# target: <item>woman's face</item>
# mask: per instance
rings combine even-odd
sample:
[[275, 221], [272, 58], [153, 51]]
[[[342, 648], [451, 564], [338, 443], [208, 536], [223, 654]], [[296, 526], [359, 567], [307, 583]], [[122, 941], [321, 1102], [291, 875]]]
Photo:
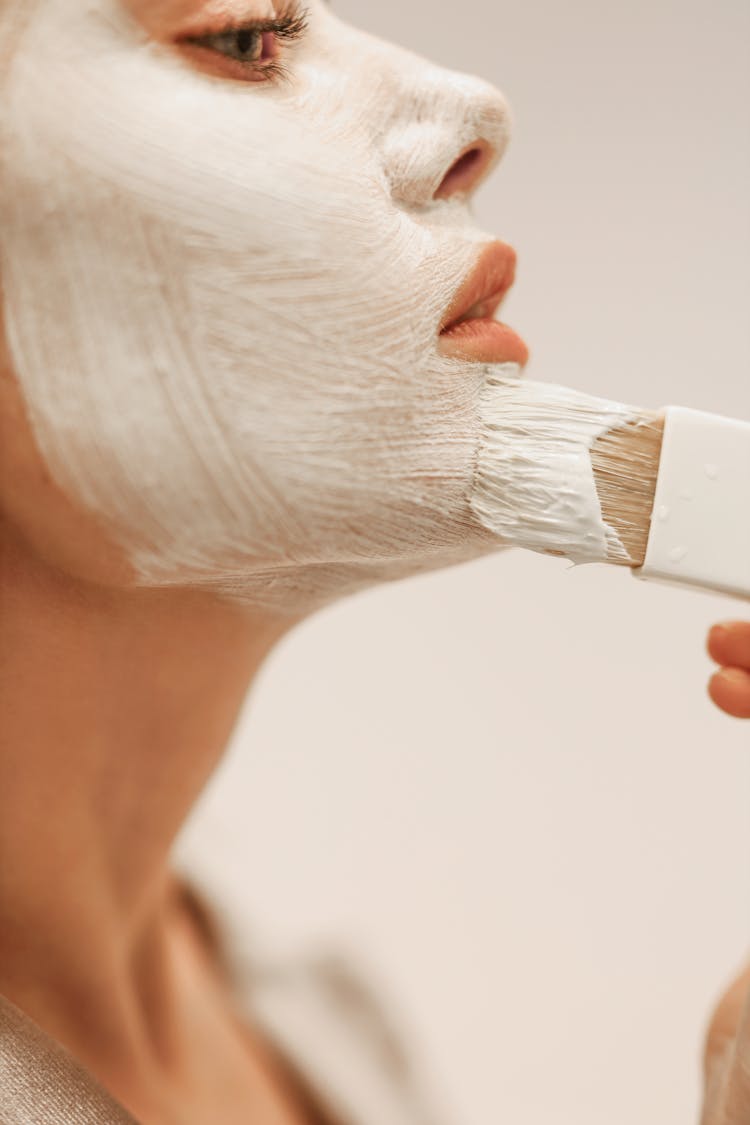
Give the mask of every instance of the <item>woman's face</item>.
[[472, 515], [470, 500], [480, 426], [477, 406], [487, 370], [481, 360], [515, 357], [462, 350], [438, 335], [457, 292], [492, 238], [476, 229], [468, 209], [468, 196], [507, 143], [508, 115], [500, 93], [481, 81], [444, 70], [346, 26], [319, 0], [303, 10], [257, 0], [7, 0], [19, 23], [0, 92], [0, 245], [5, 322], [10, 354], [39, 450], [61, 492], [101, 524], [144, 585], [200, 585], [294, 614], [366, 585], [479, 554], [491, 541]]

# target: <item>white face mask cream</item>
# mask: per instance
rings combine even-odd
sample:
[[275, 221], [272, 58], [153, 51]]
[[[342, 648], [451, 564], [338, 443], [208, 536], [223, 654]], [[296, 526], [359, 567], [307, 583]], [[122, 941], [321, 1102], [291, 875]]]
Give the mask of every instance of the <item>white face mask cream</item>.
[[280, 84], [222, 81], [195, 68], [173, 48], [153, 42], [116, 0], [14, 0], [28, 15], [1, 85], [0, 244], [8, 341], [40, 449], [59, 485], [104, 521], [129, 555], [144, 585], [196, 584], [295, 613], [362, 586], [476, 555], [496, 541], [473, 514], [469, 500], [480, 434], [479, 403], [485, 369], [438, 354], [437, 330], [446, 307], [490, 237], [476, 229], [462, 198], [434, 199], [436, 188], [461, 151], [480, 137], [502, 152], [509, 128], [506, 107], [498, 92], [479, 80], [448, 72], [345, 26], [319, 2], [312, 3], [306, 38], [294, 47], [293, 78]]
[[592, 449], [596, 440], [610, 431], [636, 421], [639, 415], [631, 408], [596, 398], [562, 387], [516, 379], [511, 369], [491, 368], [480, 400], [484, 422], [472, 506], [480, 521], [505, 543], [547, 553], [560, 553], [575, 562], [631, 561], [615, 530], [605, 522], [592, 466]]
[[[0, 38], [11, 54], [0, 85], [0, 248], [8, 343], [39, 447], [58, 485], [106, 525], [146, 586], [197, 585], [254, 604], [297, 615], [367, 585], [460, 561], [507, 544], [567, 555], [577, 561], [638, 561], [632, 533], [648, 521], [659, 435], [637, 461], [642, 497], [624, 521], [612, 521], [591, 462], [602, 434], [640, 421], [633, 410], [551, 386], [522, 382], [513, 364], [489, 367], [440, 349], [440, 328], [461, 344], [475, 329], [452, 314], [467, 278], [493, 240], [474, 226], [464, 195], [443, 193], [446, 175], [478, 141], [499, 156], [507, 141], [508, 115], [499, 92], [478, 80], [446, 71], [349, 28], [314, 0], [285, 82], [232, 81], [216, 72], [214, 46], [227, 46], [221, 20], [277, 17], [270, 0], [238, 0], [230, 6], [198, 0], [153, 0], [151, 16], [179, 10], [191, 37], [188, 52], [153, 34], [132, 15], [142, 0], [6, 0], [0, 15]], [[265, 34], [229, 39], [249, 55], [266, 50]], [[458, 314], [482, 319], [492, 288]], [[618, 475], [606, 477], [616, 507], [622, 498]], [[209, 23], [213, 50], [204, 50]]]

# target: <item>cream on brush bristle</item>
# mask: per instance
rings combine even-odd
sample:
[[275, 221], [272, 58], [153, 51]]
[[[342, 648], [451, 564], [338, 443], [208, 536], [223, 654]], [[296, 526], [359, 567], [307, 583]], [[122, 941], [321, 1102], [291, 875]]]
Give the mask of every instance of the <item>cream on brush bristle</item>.
[[606, 562], [639, 568], [645, 557], [660, 459], [663, 422], [656, 414], [560, 386], [524, 379], [514, 364], [487, 368], [479, 402], [482, 430], [471, 504], [475, 517], [504, 544], [568, 558], [577, 563]]

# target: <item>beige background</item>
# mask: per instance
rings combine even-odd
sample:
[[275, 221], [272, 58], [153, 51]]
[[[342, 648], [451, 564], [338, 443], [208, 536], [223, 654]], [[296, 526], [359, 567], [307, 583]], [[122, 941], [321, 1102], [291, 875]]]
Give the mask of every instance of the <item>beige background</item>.
[[[721, 982], [743, 960], [750, 938], [750, 727], [723, 717], [706, 701], [703, 638], [709, 623], [742, 611], [729, 600], [639, 584], [627, 574], [516, 553], [361, 596], [314, 619], [289, 639], [267, 667], [233, 751], [184, 842], [200, 869], [280, 951], [333, 940], [355, 948], [387, 986], [435, 1079], [445, 1108], [463, 1125], [685, 1125], [696, 1120], [699, 1092], [698, 1052], [705, 1015]], [[428, 0], [338, 0], [342, 16], [456, 68], [477, 72], [505, 88], [515, 112], [516, 136], [504, 164], [477, 200], [481, 224], [517, 245], [522, 268], [505, 316], [533, 345], [530, 375], [647, 405], [674, 401], [750, 418], [750, 9], [745, 0], [566, 0], [471, 0], [451, 5]]]

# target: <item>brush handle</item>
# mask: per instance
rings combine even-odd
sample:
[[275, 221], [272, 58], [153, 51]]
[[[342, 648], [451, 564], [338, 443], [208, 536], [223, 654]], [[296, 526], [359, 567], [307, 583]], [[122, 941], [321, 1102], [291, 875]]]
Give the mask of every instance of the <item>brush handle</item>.
[[681, 407], [670, 407], [666, 409], [663, 439], [648, 541], [643, 565], [633, 572], [637, 577], [662, 580], [701, 587], [750, 600], [750, 422], [744, 422]]

